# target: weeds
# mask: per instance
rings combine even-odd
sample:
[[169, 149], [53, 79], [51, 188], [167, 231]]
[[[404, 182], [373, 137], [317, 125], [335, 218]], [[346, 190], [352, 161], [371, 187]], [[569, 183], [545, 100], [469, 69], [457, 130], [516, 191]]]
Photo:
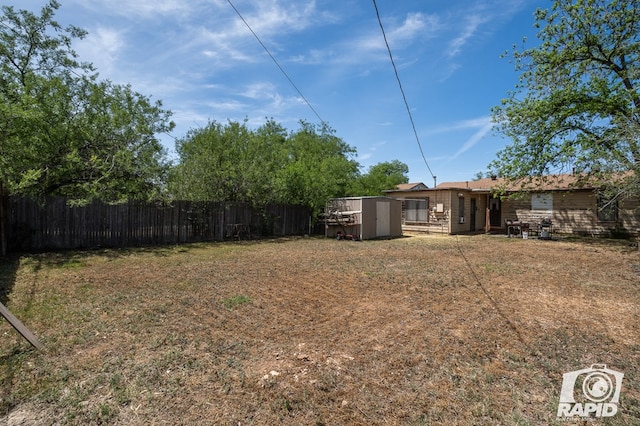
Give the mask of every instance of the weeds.
[[236, 308], [241, 305], [245, 304], [250, 303], [251, 299], [250, 300], [249, 296], [243, 295], [238, 295], [230, 297], [229, 297], [222, 300], [222, 305], [227, 309], [232, 310]]
[[43, 340], [45, 351], [32, 351], [6, 323], [0, 323], [0, 424], [7, 423], [8, 412], [29, 412], [35, 424], [239, 424], [491, 424], [520, 425], [561, 424], [556, 415], [562, 373], [602, 362], [625, 374], [618, 415], [603, 424], [640, 424], [640, 347], [637, 343], [638, 327], [637, 254], [622, 247], [558, 241], [551, 243], [477, 236], [472, 238], [408, 238], [352, 244], [326, 239], [292, 239], [282, 243], [202, 244], [180, 247], [26, 256], [2, 266], [0, 273], [10, 309]]

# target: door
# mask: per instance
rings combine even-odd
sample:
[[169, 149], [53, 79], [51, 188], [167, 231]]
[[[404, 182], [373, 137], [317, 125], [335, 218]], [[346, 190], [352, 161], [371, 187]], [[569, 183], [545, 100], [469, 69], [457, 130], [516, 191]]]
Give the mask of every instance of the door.
[[376, 237], [384, 237], [390, 235], [390, 202], [376, 202]]
[[470, 231], [475, 231], [476, 229], [476, 212], [477, 208], [476, 203], [476, 198], [471, 198], [470, 201]]
[[490, 198], [490, 225], [493, 229], [493, 227], [502, 227], [501, 220], [501, 200], [498, 198]]

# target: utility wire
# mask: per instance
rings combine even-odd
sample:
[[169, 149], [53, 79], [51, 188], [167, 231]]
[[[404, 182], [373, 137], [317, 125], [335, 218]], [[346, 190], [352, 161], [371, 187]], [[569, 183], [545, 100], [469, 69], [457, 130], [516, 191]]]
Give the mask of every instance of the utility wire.
[[412, 127], [421, 155], [428, 170], [430, 174], [434, 181], [434, 187], [436, 182], [436, 176], [433, 174], [424, 154], [418, 135], [410, 108], [407, 101], [397, 69], [386, 35], [381, 19], [376, 1], [377, 0], [373, 0], [373, 3], [376, 13], [379, 24], [389, 55], [395, 74], [406, 108]]
[[516, 326], [502, 310], [495, 298], [493, 298], [486, 288], [473, 268], [471, 263], [462, 249], [460, 243], [458, 236], [456, 234], [456, 242], [457, 248], [461, 256], [464, 260], [476, 283], [482, 291], [485, 296], [495, 309], [498, 314], [512, 330], [520, 342], [526, 347], [527, 345], [519, 330]]
[[298, 88], [290, 77], [278, 62], [258, 36], [231, 1], [232, 0], [226, 0], [234, 10], [239, 17], [244, 23], [272, 60], [289, 82], [296, 91], [313, 112], [323, 125], [325, 122], [314, 108]]

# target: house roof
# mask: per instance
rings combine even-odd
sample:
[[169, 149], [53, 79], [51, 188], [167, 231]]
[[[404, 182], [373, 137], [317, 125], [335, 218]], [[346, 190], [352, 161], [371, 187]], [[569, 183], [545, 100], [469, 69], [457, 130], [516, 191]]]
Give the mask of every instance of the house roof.
[[580, 176], [571, 174], [559, 174], [523, 179], [517, 182], [509, 182], [503, 178], [496, 178], [492, 177], [469, 181], [457, 182], [443, 182], [437, 185], [436, 189], [462, 189], [478, 191], [488, 191], [501, 188], [507, 191], [519, 191], [523, 190], [536, 191], [546, 191], [576, 189], [593, 189], [593, 186], [580, 182]]
[[429, 188], [423, 183], [421, 182], [416, 182], [414, 183], [410, 183], [400, 184], [396, 185], [396, 190], [401, 191], [407, 191], [424, 190]]
[[393, 193], [417, 191], [460, 190], [466, 190], [476, 192], [490, 192], [493, 190], [503, 190], [508, 192], [525, 191], [554, 191], [584, 189], [590, 190], [594, 190], [594, 185], [584, 180], [581, 180], [584, 176], [572, 174], [558, 174], [527, 178], [514, 182], [509, 182], [504, 178], [492, 177], [466, 181], [443, 182], [439, 184], [434, 188], [429, 188], [425, 185], [421, 183], [410, 183], [397, 185], [397, 189], [382, 191], [386, 193]]

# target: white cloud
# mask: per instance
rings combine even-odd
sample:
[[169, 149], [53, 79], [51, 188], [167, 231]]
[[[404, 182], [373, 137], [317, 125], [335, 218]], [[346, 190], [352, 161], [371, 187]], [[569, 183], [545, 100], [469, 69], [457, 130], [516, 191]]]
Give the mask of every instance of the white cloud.
[[77, 42], [76, 49], [83, 61], [90, 62], [94, 64], [100, 73], [104, 72], [110, 74], [113, 72], [118, 60], [120, 51], [125, 47], [125, 35], [123, 31], [105, 27], [98, 27], [84, 39]]
[[267, 82], [262, 82], [260, 83], [255, 83], [248, 85], [245, 89], [241, 94], [243, 96], [252, 99], [258, 99], [273, 98], [275, 90], [276, 90], [274, 84]]
[[105, 10], [115, 15], [119, 15], [131, 19], [150, 19], [160, 15], [171, 16], [175, 18], [182, 18], [188, 15], [194, 10], [207, 3], [202, 1], [192, 0], [188, 1], [180, 0], [138, 0], [134, 1], [128, 0], [72, 0], [71, 2], [90, 10], [97, 12], [104, 12]]
[[[406, 16], [403, 22], [399, 25], [393, 23], [388, 27], [384, 23], [386, 36], [392, 50], [403, 48], [419, 39], [431, 36], [436, 32], [439, 27], [439, 21], [438, 17], [421, 13], [411, 13]], [[353, 50], [358, 52], [365, 53], [386, 50], [383, 36], [378, 26], [375, 30], [370, 31], [349, 45]]]
[[[314, 65], [322, 64], [343, 65], [349, 66], [388, 61], [388, 55], [382, 33], [378, 25], [369, 25], [362, 29], [354, 28], [356, 35], [350, 39], [328, 45], [323, 49], [312, 48], [305, 54], [299, 54], [289, 59], [293, 62]], [[413, 45], [418, 41], [434, 36], [440, 26], [438, 16], [421, 13], [409, 13], [401, 22], [396, 19], [390, 19], [388, 23], [384, 24], [386, 37], [395, 56], [401, 50]]]
[[315, 1], [301, 2], [292, 2], [283, 7], [279, 1], [267, 1], [261, 0], [254, 3], [257, 10], [255, 13], [244, 16], [246, 20], [255, 32], [259, 35], [265, 35], [288, 33], [300, 31], [311, 25], [312, 19], [316, 13], [316, 6]]
[[421, 13], [409, 13], [401, 25], [387, 32], [387, 38], [392, 48], [401, 46], [405, 42], [412, 42], [417, 38], [427, 35], [432, 35], [436, 33], [440, 27], [439, 17], [432, 15], [428, 15]]
[[453, 156], [452, 159], [458, 158], [461, 155], [476, 145], [484, 136], [490, 132], [494, 124], [489, 120], [484, 123], [456, 152]]
[[[429, 129], [424, 135], [431, 135], [461, 132], [472, 130], [473, 132], [466, 140], [460, 148], [452, 155], [444, 155], [431, 160], [452, 160], [457, 158], [464, 153], [472, 148], [492, 130], [494, 124], [490, 115], [477, 118], [459, 121], [447, 124], [442, 126]], [[451, 136], [446, 138], [450, 141], [453, 137]]]
[[230, 67], [238, 63], [254, 63], [264, 59], [265, 52], [255, 38], [254, 33], [273, 55], [279, 50], [278, 40], [292, 33], [301, 32], [313, 24], [312, 17], [319, 15], [314, 1], [306, 2], [293, 2], [283, 5], [278, 1], [259, 1], [242, 7], [234, 5], [235, 9], [239, 12], [243, 19], [226, 3], [226, 9], [221, 10], [222, 14], [203, 23], [197, 31], [196, 37], [193, 43], [202, 46], [201, 51], [204, 56], [213, 60], [217, 66]]
[[362, 154], [358, 156], [359, 159], [365, 161], [363, 160], [367, 160], [373, 157], [373, 153], [369, 152], [369, 153]]
[[457, 56], [462, 50], [469, 40], [475, 36], [480, 26], [490, 21], [491, 17], [484, 15], [478, 14], [474, 14], [467, 17], [465, 24], [458, 36], [451, 41], [448, 47], [447, 56], [451, 58]]
[[226, 101], [210, 102], [206, 103], [206, 106], [212, 110], [218, 112], [222, 112], [224, 115], [228, 112], [234, 112], [243, 111], [247, 109], [247, 104], [236, 100], [224, 100]]

